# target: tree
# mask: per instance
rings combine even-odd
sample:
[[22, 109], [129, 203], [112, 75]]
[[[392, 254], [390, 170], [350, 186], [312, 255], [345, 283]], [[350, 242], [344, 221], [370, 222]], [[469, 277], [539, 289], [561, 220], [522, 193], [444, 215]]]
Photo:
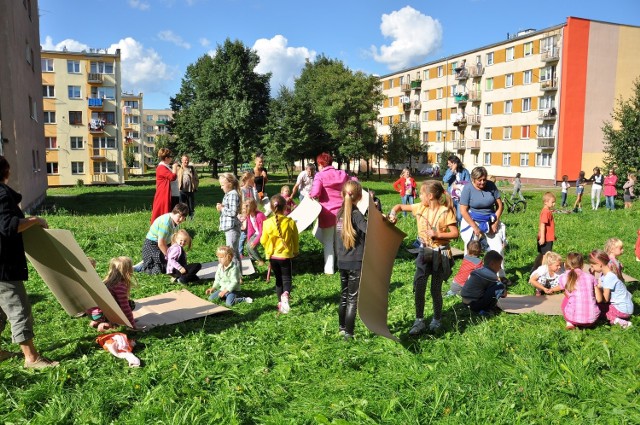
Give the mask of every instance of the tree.
[[637, 173], [640, 168], [640, 77], [633, 82], [633, 96], [628, 100], [619, 99], [616, 107], [612, 114], [613, 122], [605, 122], [602, 130], [604, 134], [604, 142], [605, 162], [606, 168], [615, 167], [619, 180], [620, 184], [624, 183], [628, 173]]
[[409, 163], [410, 169], [412, 165], [412, 158], [426, 153], [427, 145], [422, 143], [420, 139], [420, 133], [418, 129], [412, 128], [405, 122], [391, 124], [390, 133], [387, 139], [386, 156], [387, 162], [395, 167], [398, 164]]
[[135, 155], [133, 151], [133, 145], [131, 144], [127, 144], [125, 145], [124, 154], [124, 162], [128, 168], [132, 168], [134, 166], [135, 160]]
[[232, 163], [233, 170], [237, 175], [238, 165], [243, 157], [247, 157], [260, 148], [259, 144], [268, 113], [269, 99], [269, 84], [270, 74], [258, 74], [254, 70], [260, 61], [257, 53], [244, 46], [242, 42], [227, 39], [222, 46], [218, 45], [214, 57], [204, 55], [188, 67], [179, 93], [171, 99], [171, 107], [174, 112], [172, 127], [179, 153], [190, 153], [194, 158], [207, 161], [215, 166], [218, 160]]

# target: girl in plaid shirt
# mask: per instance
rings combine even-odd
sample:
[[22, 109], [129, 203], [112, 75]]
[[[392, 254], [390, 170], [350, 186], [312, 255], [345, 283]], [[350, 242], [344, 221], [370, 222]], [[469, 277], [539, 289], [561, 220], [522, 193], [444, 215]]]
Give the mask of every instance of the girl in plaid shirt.
[[234, 261], [239, 267], [241, 263], [239, 251], [239, 243], [241, 228], [241, 224], [238, 218], [238, 214], [240, 210], [240, 190], [239, 183], [235, 175], [231, 173], [223, 173], [219, 178], [220, 186], [225, 194], [221, 203], [216, 204], [216, 209], [220, 214], [219, 229], [225, 233], [226, 245], [232, 248], [234, 252]]

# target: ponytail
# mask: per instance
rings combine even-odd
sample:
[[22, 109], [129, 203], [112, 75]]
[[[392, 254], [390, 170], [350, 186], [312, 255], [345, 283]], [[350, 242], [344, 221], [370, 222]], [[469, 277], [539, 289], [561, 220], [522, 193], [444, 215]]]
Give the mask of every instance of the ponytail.
[[341, 239], [344, 246], [347, 250], [354, 248], [356, 240], [356, 231], [353, 226], [352, 219], [353, 206], [362, 198], [362, 187], [358, 181], [349, 180], [343, 186], [342, 192], [343, 202], [342, 207], [338, 215], [342, 217], [342, 226]]
[[568, 292], [574, 292], [578, 278], [578, 274], [575, 269], [582, 269], [584, 262], [582, 254], [575, 252], [571, 252], [567, 254], [566, 266], [569, 270], [567, 282], [564, 289]]

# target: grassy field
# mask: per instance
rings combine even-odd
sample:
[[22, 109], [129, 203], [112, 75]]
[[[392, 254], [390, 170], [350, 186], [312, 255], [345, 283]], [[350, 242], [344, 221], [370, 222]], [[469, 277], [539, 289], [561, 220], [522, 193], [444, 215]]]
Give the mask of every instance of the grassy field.
[[[143, 368], [131, 369], [95, 344], [96, 332], [88, 327], [87, 318], [69, 318], [32, 268], [27, 285], [34, 311], [37, 347], [46, 355], [62, 362], [58, 369], [37, 372], [23, 370], [21, 358], [0, 363], [0, 423], [69, 424], [209, 424], [345, 424], [506, 423], [583, 424], [587, 423], [640, 424], [640, 385], [638, 362], [640, 321], [634, 318], [634, 327], [628, 330], [602, 325], [592, 330], [565, 332], [562, 317], [500, 314], [487, 319], [470, 314], [457, 298], [445, 298], [443, 330], [416, 339], [406, 336], [415, 316], [412, 291], [413, 259], [404, 249], [415, 237], [415, 221], [402, 218], [397, 225], [409, 234], [396, 260], [389, 297], [389, 327], [402, 340], [399, 344], [374, 335], [357, 322], [355, 340], [344, 342], [338, 335], [337, 310], [339, 279], [322, 274], [322, 247], [307, 231], [301, 235], [301, 256], [295, 260], [291, 314], [277, 315], [273, 284], [265, 282], [266, 269], [244, 280], [244, 294], [254, 298], [254, 303], [235, 306], [232, 313], [131, 334], [139, 341], [135, 353], [142, 359]], [[154, 182], [141, 180], [132, 185], [115, 188], [70, 188], [49, 190], [44, 214], [52, 227], [72, 230], [85, 253], [97, 259], [99, 275], [105, 275], [110, 257], [125, 255], [139, 261], [141, 245], [148, 229]], [[591, 211], [587, 195], [583, 214], [556, 214], [557, 252], [564, 254], [571, 250], [587, 253], [613, 235], [624, 240], [626, 251], [622, 258], [628, 274], [640, 278], [640, 263], [635, 262], [633, 248], [640, 219], [637, 204], [634, 210]], [[530, 206], [524, 214], [504, 216], [509, 242], [506, 259], [508, 275], [519, 282], [512, 292], [527, 294], [534, 292], [526, 282], [535, 254], [534, 244], [542, 192], [525, 191]], [[214, 206], [223, 196], [216, 182], [206, 177], [198, 194], [196, 219], [182, 225], [195, 236], [189, 262], [212, 261], [216, 247], [224, 243]], [[139, 298], [180, 288], [164, 276], [139, 275], [132, 297]], [[363, 185], [376, 191], [386, 211], [400, 199], [388, 182], [371, 181]], [[204, 298], [206, 282], [189, 287], [192, 292]], [[2, 335], [2, 346], [14, 349], [7, 329]], [[284, 180], [272, 179], [269, 193], [275, 193]], [[426, 313], [432, 312], [429, 298]]]

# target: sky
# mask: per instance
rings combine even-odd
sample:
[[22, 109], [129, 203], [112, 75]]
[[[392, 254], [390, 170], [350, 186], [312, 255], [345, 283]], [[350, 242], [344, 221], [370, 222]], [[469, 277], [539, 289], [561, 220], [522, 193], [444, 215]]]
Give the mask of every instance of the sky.
[[78, 51], [91, 48], [106, 48], [110, 54], [121, 48], [123, 92], [144, 93], [143, 104], [146, 109], [168, 109], [170, 98], [178, 92], [187, 67], [204, 54], [212, 54], [226, 39], [239, 40], [257, 52], [260, 58], [256, 71], [260, 73], [272, 72], [271, 95], [276, 96], [281, 86], [292, 87], [306, 60], [312, 61], [320, 55], [341, 60], [350, 69], [377, 75], [384, 75], [505, 40], [507, 36], [529, 28], [539, 30], [566, 22], [568, 16], [640, 26], [640, 0], [566, 0], [523, 3], [511, 0], [400, 1], [392, 0], [161, 0], [39, 0], [41, 45], [44, 49]]

